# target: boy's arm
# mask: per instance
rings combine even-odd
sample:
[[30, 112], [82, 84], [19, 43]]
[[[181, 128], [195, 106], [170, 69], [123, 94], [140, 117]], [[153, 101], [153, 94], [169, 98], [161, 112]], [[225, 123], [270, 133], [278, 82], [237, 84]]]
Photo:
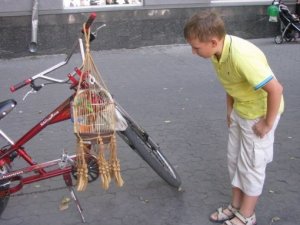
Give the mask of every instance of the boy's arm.
[[232, 96], [231, 96], [227, 93], [226, 93], [227, 113], [227, 123], [228, 127], [230, 126], [231, 122], [230, 116], [232, 111], [233, 107], [234, 100]]
[[263, 90], [267, 92], [267, 112], [265, 117], [260, 120], [253, 126], [253, 130], [256, 135], [262, 138], [272, 129], [275, 120], [278, 114], [282, 96], [283, 88], [279, 82], [275, 79], [273, 79], [267, 83], [263, 88]]

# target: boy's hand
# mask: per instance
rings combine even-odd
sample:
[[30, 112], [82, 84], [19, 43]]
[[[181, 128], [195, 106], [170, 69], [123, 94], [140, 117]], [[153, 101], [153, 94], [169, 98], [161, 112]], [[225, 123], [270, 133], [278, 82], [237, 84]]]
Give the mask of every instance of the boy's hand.
[[267, 123], [265, 118], [261, 118], [252, 128], [254, 133], [259, 137], [262, 138], [272, 129], [272, 126], [268, 124]]
[[231, 113], [227, 113], [227, 123], [228, 129], [230, 127], [231, 123]]

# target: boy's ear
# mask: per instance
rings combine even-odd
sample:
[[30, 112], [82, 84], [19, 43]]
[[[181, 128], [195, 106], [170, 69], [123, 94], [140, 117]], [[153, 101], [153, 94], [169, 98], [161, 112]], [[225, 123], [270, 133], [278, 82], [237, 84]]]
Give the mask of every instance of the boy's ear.
[[212, 37], [211, 42], [213, 47], [216, 47], [217, 46], [219, 41], [217, 40], [219, 39], [213, 38]]

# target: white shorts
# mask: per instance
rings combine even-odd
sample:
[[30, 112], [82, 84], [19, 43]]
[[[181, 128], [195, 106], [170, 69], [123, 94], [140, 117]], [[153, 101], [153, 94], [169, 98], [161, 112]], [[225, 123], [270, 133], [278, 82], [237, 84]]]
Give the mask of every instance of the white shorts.
[[265, 177], [265, 173], [266, 165], [273, 160], [273, 153], [274, 133], [278, 123], [280, 116], [277, 117], [275, 122], [271, 131], [261, 138], [254, 134], [252, 128], [254, 124], [258, 122], [260, 118], [253, 120], [247, 120], [240, 117], [233, 110], [231, 114], [231, 123], [229, 130], [228, 150], [227, 154], [229, 174], [232, 186], [236, 187], [240, 189], [249, 196], [258, 196], [262, 193]]

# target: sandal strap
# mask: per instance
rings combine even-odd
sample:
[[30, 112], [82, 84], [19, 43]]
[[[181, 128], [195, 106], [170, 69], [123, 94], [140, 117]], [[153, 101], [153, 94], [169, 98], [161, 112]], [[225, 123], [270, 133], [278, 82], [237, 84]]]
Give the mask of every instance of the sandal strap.
[[234, 214], [234, 213], [238, 211], [238, 209], [233, 207], [232, 204], [229, 204], [227, 208]]
[[228, 215], [223, 212], [224, 208], [223, 210], [223, 207], [221, 207], [217, 209], [217, 219], [219, 220], [223, 220], [229, 218]]
[[237, 211], [234, 213], [237, 218], [246, 225], [255, 225], [256, 223], [256, 217], [254, 212], [253, 215], [249, 217], [248, 218], [243, 216], [239, 211]]
[[[220, 220], [224, 220], [232, 218], [232, 215], [228, 215], [225, 213], [224, 212], [224, 211], [226, 208], [221, 207], [217, 209], [218, 217], [217, 215], [219, 221]], [[227, 208], [234, 216], [234, 213], [238, 211], [238, 209], [234, 208], [230, 203], [227, 207]]]
[[[217, 212], [217, 220], [215, 221], [221, 222], [232, 219], [235, 215], [233, 214], [239, 210], [235, 208], [230, 204], [226, 207], [221, 207], [216, 210]], [[223, 211], [227, 209], [229, 211], [228, 214], [224, 213], [225, 212]]]
[[223, 225], [236, 225], [232, 223], [231, 220], [226, 220]]

